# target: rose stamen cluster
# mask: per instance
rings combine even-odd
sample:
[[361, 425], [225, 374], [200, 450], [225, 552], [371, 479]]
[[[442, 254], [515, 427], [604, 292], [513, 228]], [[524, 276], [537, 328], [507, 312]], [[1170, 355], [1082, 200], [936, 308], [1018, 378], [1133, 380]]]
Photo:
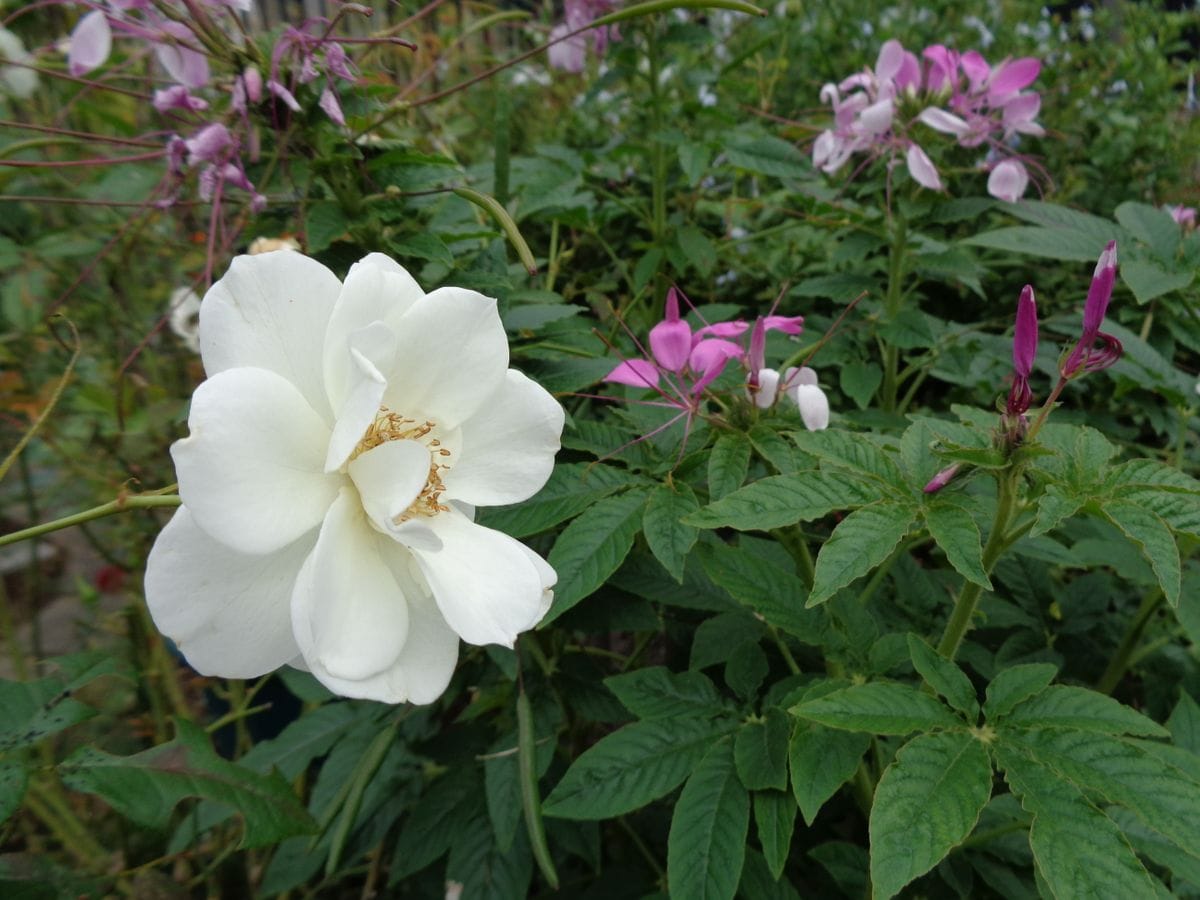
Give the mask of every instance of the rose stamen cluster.
[[983, 165], [989, 172], [987, 192], [1000, 199], [1013, 202], [1024, 194], [1029, 182], [1028, 170], [1010, 148], [1017, 135], [1041, 136], [1045, 131], [1034, 121], [1040, 109], [1040, 94], [1025, 90], [1037, 78], [1041, 63], [1033, 57], [1007, 59], [991, 67], [977, 50], [961, 54], [940, 44], [924, 48], [920, 59], [894, 39], [883, 44], [875, 65], [821, 90], [821, 100], [832, 105], [835, 125], [820, 134], [813, 147], [813, 164], [832, 175], [854, 155], [864, 153], [872, 159], [904, 157], [909, 175], [923, 187], [941, 191], [944, 186], [936, 166], [918, 141], [918, 124], [951, 136], [964, 148], [988, 147], [989, 153]]

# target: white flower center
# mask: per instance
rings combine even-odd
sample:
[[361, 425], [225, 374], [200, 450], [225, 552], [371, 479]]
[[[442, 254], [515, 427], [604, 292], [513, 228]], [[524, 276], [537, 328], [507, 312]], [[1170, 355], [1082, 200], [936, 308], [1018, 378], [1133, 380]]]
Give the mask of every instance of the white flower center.
[[405, 511], [392, 519], [393, 523], [398, 525], [415, 517], [431, 517], [440, 512], [448, 511], [449, 507], [440, 502], [441, 495], [445, 489], [442, 479], [443, 472], [451, 468], [451, 451], [442, 445], [441, 439], [431, 436], [437, 433], [438, 425], [430, 420], [419, 421], [391, 411], [385, 406], [381, 406], [375, 420], [370, 424], [349, 458], [348, 462], [386, 442], [402, 440], [414, 441], [425, 445], [430, 454], [430, 463], [424, 487]]

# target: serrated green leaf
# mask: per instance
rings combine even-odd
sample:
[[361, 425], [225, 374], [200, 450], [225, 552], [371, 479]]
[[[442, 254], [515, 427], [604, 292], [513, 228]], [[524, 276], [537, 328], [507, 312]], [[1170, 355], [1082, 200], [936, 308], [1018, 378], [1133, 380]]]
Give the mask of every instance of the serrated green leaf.
[[910, 633], [907, 638], [911, 659], [916, 670], [929, 685], [952, 706], [974, 722], [979, 713], [979, 706], [974, 685], [958, 665], [938, 653], [918, 636]]
[[833, 531], [820, 550], [816, 562], [813, 587], [807, 602], [809, 607], [825, 602], [836, 592], [872, 570], [887, 558], [912, 527], [918, 515], [918, 507], [908, 503], [892, 501], [881, 501], [852, 511]]
[[455, 838], [446, 866], [446, 880], [461, 883], [463, 896], [483, 900], [506, 900], [528, 896], [532, 878], [532, 859], [529, 851], [528, 840], [523, 830], [518, 832], [514, 844], [505, 851], [499, 847], [486, 820], [471, 821]]
[[1080, 687], [1063, 685], [1053, 685], [1018, 704], [1001, 720], [1005, 726], [1028, 728], [1068, 728], [1114, 735], [1129, 734], [1158, 737], [1168, 737], [1170, 732], [1152, 720], [1106, 695]]
[[753, 796], [753, 808], [756, 827], [764, 858], [773, 879], [778, 880], [781, 876], [789, 856], [798, 803], [784, 790], [779, 791], [769, 790], [756, 792]]
[[730, 740], [723, 740], [714, 745], [688, 779], [674, 809], [668, 841], [667, 873], [671, 898], [681, 900], [732, 900], [737, 890], [743, 864], [749, 820], [749, 796], [737, 777]]
[[951, 503], [934, 501], [925, 508], [924, 515], [926, 526], [937, 544], [946, 555], [947, 559], [959, 574], [968, 580], [990, 590], [993, 584], [983, 566], [981, 537], [979, 529], [970, 513], [964, 509]]
[[548, 529], [580, 513], [621, 487], [631, 483], [633, 478], [624, 470], [599, 463], [591, 464], [574, 463], [557, 465], [544, 487], [531, 498], [521, 503], [503, 507], [480, 509], [478, 517], [480, 523], [518, 538], [522, 538]]
[[713, 446], [708, 463], [708, 475], [709, 495], [712, 500], [718, 500], [742, 486], [746, 477], [752, 452], [752, 446], [749, 441], [741, 432], [721, 435]]
[[59, 766], [63, 782], [72, 789], [100, 796], [123, 815], [140, 824], [158, 829], [164, 826], [176, 804], [186, 797], [202, 797], [233, 807], [246, 823], [240, 847], [264, 846], [294, 835], [307, 834], [315, 830], [315, 823], [298, 801], [290, 785], [277, 773], [263, 776], [216, 756], [204, 731], [184, 720], [176, 720], [177, 735], [174, 740], [129, 757], [117, 757], [89, 747], [79, 749]]
[[418, 232], [393, 241], [391, 247], [391, 255], [402, 259], [407, 258], [412, 258], [432, 261], [440, 263], [448, 267], [452, 267], [454, 263], [453, 253], [442, 239], [437, 235], [431, 232]]
[[839, 385], [844, 393], [861, 409], [866, 409], [882, 381], [882, 371], [876, 363], [858, 361], [843, 366], [839, 373]]
[[1181, 586], [1181, 566], [1178, 548], [1169, 528], [1157, 515], [1141, 506], [1124, 500], [1112, 500], [1102, 506], [1103, 515], [1138, 547], [1144, 557], [1151, 565], [1168, 603], [1173, 607], [1178, 606]]
[[571, 819], [602, 819], [624, 814], [659, 798], [680, 784], [720, 737], [732, 731], [737, 725], [726, 720], [695, 717], [677, 717], [633, 723], [604, 737], [575, 760], [543, 804], [543, 815]]
[[[1175, 845], [1157, 833], [1143, 825], [1133, 813], [1119, 807], [1110, 807], [1105, 810], [1105, 815], [1113, 821], [1138, 853], [1158, 865], [1170, 870], [1175, 879], [1184, 879], [1194, 885], [1200, 885], [1200, 859], [1181, 850]], [[1178, 881], [1175, 881], [1176, 897], [1180, 894]]]
[[317, 253], [328, 248], [332, 243], [347, 232], [348, 223], [344, 212], [338, 202], [321, 200], [310, 204], [305, 212], [305, 242], [309, 253]]
[[809, 722], [797, 721], [789, 743], [789, 765], [794, 796], [806, 823], [811, 826], [824, 803], [854, 775], [871, 743], [871, 736], [867, 733], [844, 731]]
[[834, 466], [862, 474], [901, 491], [908, 490], [903, 476], [895, 462], [865, 435], [838, 429], [827, 429], [820, 431], [793, 431], [788, 434], [800, 449]]
[[640, 529], [646, 494], [638, 489], [600, 500], [573, 520], [560, 534], [547, 559], [559, 576], [555, 586], [553, 605], [538, 627], [544, 627], [602, 585], [627, 556]]
[[780, 474], [795, 474], [802, 466], [802, 459], [804, 466], [811, 465], [811, 460], [804, 460], [797, 452], [795, 446], [774, 429], [761, 423], [750, 426], [748, 437], [756, 453]]
[[1133, 743], [1101, 733], [1045, 728], [1015, 731], [1005, 728], [1002, 739], [1006, 745], [1018, 747], [1026, 754], [1083, 790], [1097, 793], [1108, 801], [1129, 808], [1147, 825], [1190, 853], [1200, 853], [1200, 819], [1194, 814], [1200, 807], [1200, 784], [1173, 767], [1168, 766]]
[[1166, 724], [1175, 745], [1194, 754], [1200, 754], [1200, 705], [1183, 689], [1180, 699], [1172, 711]]
[[1147, 487], [1160, 488], [1166, 491], [1200, 495], [1200, 481], [1174, 467], [1152, 459], [1141, 458], [1127, 461], [1107, 469], [1104, 485], [1106, 490], [1115, 491], [1124, 488], [1142, 488]]
[[653, 719], [692, 716], [713, 716], [729, 711], [729, 705], [722, 698], [709, 678], [699, 671], [672, 672], [662, 666], [654, 666], [604, 679], [604, 683], [630, 712], [642, 719]]
[[28, 776], [22, 761], [15, 759], [0, 759], [0, 824], [6, 821], [20, 806], [28, 786]]
[[986, 688], [983, 710], [987, 720], [991, 722], [1009, 713], [1016, 705], [1042, 691], [1048, 686], [1057, 674], [1057, 667], [1047, 663], [1033, 663], [1013, 666], [998, 673]]
[[756, 695], [769, 671], [769, 664], [759, 642], [748, 642], [737, 646], [730, 654], [725, 666], [724, 674], [725, 682], [741, 699], [749, 701]]
[[[1131, 234], [1147, 245], [1158, 255], [1164, 259], [1173, 258], [1180, 241], [1182, 230], [1169, 213], [1162, 209], [1151, 205], [1134, 201], [1126, 201], [1118, 206], [1115, 211], [1115, 217], [1118, 223]], [[1123, 259], [1122, 268], [1127, 264]]]
[[813, 172], [810, 160], [792, 144], [775, 137], [767, 136], [724, 146], [725, 156], [730, 165], [760, 174], [784, 178], [802, 178]]
[[825, 627], [824, 617], [818, 612], [806, 608], [807, 591], [798, 576], [738, 547], [722, 543], [703, 546], [698, 553], [705, 571], [713, 582], [724, 589], [740, 603], [762, 616], [769, 624], [811, 645], [818, 645]]
[[794, 715], [834, 728], [878, 734], [904, 735], [916, 731], [930, 731], [943, 728], [963, 728], [966, 724], [932, 696], [907, 685], [891, 682], [873, 682], [867, 684], [848, 687], [815, 699], [803, 701], [791, 710]]
[[992, 784], [992, 769], [986, 748], [971, 735], [962, 732], [919, 735], [904, 746], [880, 779], [872, 806], [869, 825], [871, 877], [874, 897], [886, 900], [900, 891], [905, 885], [931, 869], [970, 834], [990, 796]]
[[1038, 873], [1046, 884], [1055, 900], [1110, 897], [1164, 897], [1161, 885], [1149, 875], [1118, 828], [1074, 786], [1060, 779], [1056, 773], [1018, 750], [999, 744], [994, 750], [1010, 787], [1034, 818], [1030, 831], [1030, 841]]
[[60, 670], [45, 678], [29, 682], [0, 681], [0, 709], [4, 710], [0, 728], [0, 752], [31, 745], [94, 716], [97, 711], [70, 696], [73, 691], [103, 675], [117, 671], [117, 661], [110, 655], [91, 651], [49, 660]]
[[764, 478], [736, 490], [688, 517], [685, 522], [700, 528], [730, 527], [741, 530], [768, 530], [822, 517], [834, 510], [863, 505], [878, 500], [881, 491], [850, 473], [832, 472], [818, 472], [814, 470]]
[[393, 854], [388, 883], [393, 885], [408, 875], [421, 870], [447, 852], [455, 838], [475, 818], [483, 813], [479, 808], [481, 786], [474, 768], [461, 767], [451, 770], [439, 778], [422, 794], [405, 819]]
[[1037, 517], [1030, 534], [1034, 536], [1046, 533], [1057, 527], [1061, 522], [1077, 513], [1088, 500], [1088, 495], [1081, 495], [1062, 486], [1051, 484], [1046, 489], [1038, 501]]
[[856, 843], [845, 841], [828, 841], [808, 851], [807, 855], [820, 864], [833, 880], [845, 898], [863, 898], [868, 896], [868, 878], [869, 862], [867, 850]]
[[767, 709], [763, 720], [746, 722], [736, 733], [734, 745], [736, 768], [743, 785], [749, 790], [773, 789], [784, 792], [787, 787], [787, 770], [790, 721], [782, 711], [773, 707]]
[[680, 521], [687, 515], [699, 509], [699, 504], [693, 491], [687, 484], [680, 482], [672, 486], [664, 483], [650, 493], [643, 516], [643, 532], [650, 550], [663, 566], [678, 582], [682, 583], [686, 558], [698, 538], [699, 530]]
[[1050, 259], [1066, 261], [1094, 262], [1104, 247], [1105, 241], [1097, 243], [1096, 238], [1090, 235], [1063, 229], [1034, 226], [1010, 226], [978, 234], [961, 241], [962, 244]]
[[1121, 279], [1134, 295], [1139, 304], [1144, 304], [1158, 297], [1185, 289], [1193, 282], [1194, 271], [1168, 268], [1151, 259], [1123, 259], [1118, 271]]

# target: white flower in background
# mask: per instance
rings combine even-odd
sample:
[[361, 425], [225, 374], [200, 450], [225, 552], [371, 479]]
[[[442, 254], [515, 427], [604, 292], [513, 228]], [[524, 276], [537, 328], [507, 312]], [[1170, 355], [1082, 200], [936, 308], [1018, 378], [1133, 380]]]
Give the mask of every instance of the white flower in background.
[[0, 92], [22, 99], [31, 96], [38, 87], [38, 74], [27, 66], [35, 60], [28, 52], [19, 37], [5, 28], [0, 27], [0, 60], [10, 64], [0, 64]]
[[827, 397], [818, 385], [817, 375], [813, 369], [806, 366], [798, 369], [790, 368], [786, 371], [784, 380], [786, 393], [798, 407], [806, 429], [812, 431], [823, 430], [828, 427], [830, 419], [830, 409]]
[[343, 284], [321, 264], [295, 252], [281, 251], [235, 259], [228, 273], [210, 289], [201, 306], [201, 351], [208, 378], [192, 396], [188, 436], [171, 447], [183, 505], [161, 533], [147, 561], [146, 598], [156, 623], [200, 673], [228, 677], [258, 677], [286, 663], [307, 669], [336, 694], [391, 702], [429, 703], [445, 690], [456, 663], [458, 642], [512, 646], [517, 634], [536, 625], [549, 607], [556, 575], [546, 562], [511, 537], [473, 523], [474, 507], [518, 502], [532, 496], [550, 476], [564, 421], [563, 409], [544, 389], [508, 366], [508, 344], [493, 300], [463, 288], [443, 288], [426, 295], [404, 269], [384, 255], [372, 254], [353, 266]]
[[172, 332], [194, 353], [200, 353], [199, 326], [199, 315], [201, 307], [201, 298], [189, 287], [177, 287], [171, 294], [168, 305], [168, 324]]

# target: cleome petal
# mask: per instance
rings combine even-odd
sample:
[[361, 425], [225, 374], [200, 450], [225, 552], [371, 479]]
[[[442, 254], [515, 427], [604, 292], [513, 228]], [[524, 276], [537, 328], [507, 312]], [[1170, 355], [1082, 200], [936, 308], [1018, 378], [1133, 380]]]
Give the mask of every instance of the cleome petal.
[[290, 661], [298, 652], [291, 627], [290, 600], [299, 570], [316, 541], [315, 529], [270, 555], [245, 555], [211, 539], [196, 523], [187, 507], [178, 509], [156, 540], [148, 558], [145, 582], [146, 603], [158, 629], [172, 639], [194, 669], [204, 675], [232, 678], [253, 678], [265, 674]]
[[289, 381], [266, 369], [240, 368], [223, 371], [200, 385], [193, 396], [189, 420], [190, 435], [171, 446], [182, 499], [200, 528], [214, 539], [244, 554], [263, 554], [279, 550], [319, 524], [344, 479], [324, 474], [324, 460], [330, 430]]

